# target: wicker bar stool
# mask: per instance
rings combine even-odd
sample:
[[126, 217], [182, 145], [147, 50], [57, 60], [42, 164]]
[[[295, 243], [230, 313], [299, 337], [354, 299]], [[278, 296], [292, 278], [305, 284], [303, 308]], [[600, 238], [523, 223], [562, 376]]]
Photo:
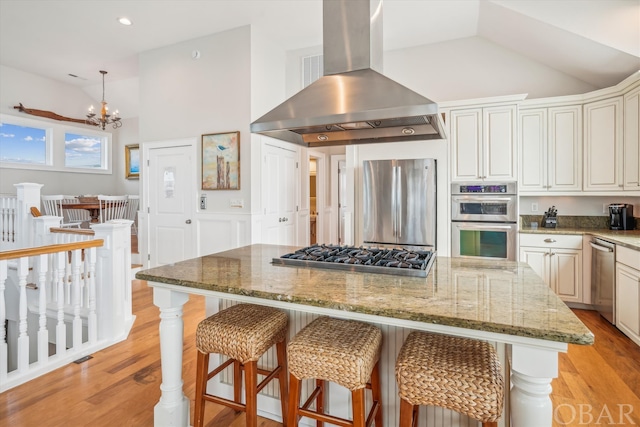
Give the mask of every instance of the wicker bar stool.
[[[246, 412], [246, 427], [257, 427], [257, 394], [272, 380], [277, 378], [279, 382], [282, 409], [283, 425], [286, 426], [287, 383], [286, 378], [286, 341], [288, 319], [287, 314], [274, 308], [250, 304], [238, 304], [221, 311], [200, 322], [196, 330], [197, 363], [194, 426], [199, 427], [203, 425], [205, 401], [213, 402]], [[234, 367], [234, 401], [206, 393], [207, 382], [232, 363]], [[274, 344], [277, 348], [277, 366], [271, 371], [258, 368], [257, 361]], [[210, 352], [228, 356], [228, 360], [212, 371], [208, 372], [209, 358]], [[245, 374], [245, 403], [241, 404], [242, 378], [242, 369]], [[258, 384], [257, 379], [258, 373], [267, 376]]]
[[[322, 427], [324, 422], [346, 427], [350, 426], [359, 427], [370, 426], [375, 419], [375, 427], [382, 427], [381, 390], [378, 363], [382, 338], [380, 329], [362, 322], [324, 317], [320, 317], [306, 326], [292, 339], [287, 348], [287, 355], [289, 371], [289, 410], [288, 423], [289, 427], [297, 426], [299, 417], [307, 417], [317, 420], [317, 427]], [[330, 415], [324, 413], [324, 399], [327, 380], [343, 386], [351, 391], [353, 420], [349, 420]], [[316, 387], [304, 404], [300, 407], [301, 383], [302, 379], [316, 379]], [[371, 389], [373, 403], [368, 415], [365, 411], [365, 392], [367, 388]], [[315, 411], [309, 410], [309, 406], [315, 401]]]
[[415, 331], [408, 336], [401, 349], [395, 365], [396, 379], [401, 400], [400, 415], [400, 427], [416, 426], [419, 405], [429, 405], [447, 408], [466, 415], [483, 423], [483, 427], [495, 427], [502, 413], [504, 393], [504, 382], [501, 370], [501, 365], [494, 348], [486, 342], [464, 338], [447, 336]]

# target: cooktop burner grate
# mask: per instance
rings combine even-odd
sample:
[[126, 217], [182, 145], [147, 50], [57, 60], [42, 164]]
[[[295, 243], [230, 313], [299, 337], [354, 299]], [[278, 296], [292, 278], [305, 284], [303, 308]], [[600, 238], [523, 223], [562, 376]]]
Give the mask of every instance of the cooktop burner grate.
[[299, 249], [294, 252], [273, 259], [273, 264], [303, 267], [322, 268], [386, 274], [426, 277], [435, 258], [435, 251], [423, 251], [400, 248], [389, 249], [385, 248], [363, 247], [344, 246], [325, 244], [311, 246]]

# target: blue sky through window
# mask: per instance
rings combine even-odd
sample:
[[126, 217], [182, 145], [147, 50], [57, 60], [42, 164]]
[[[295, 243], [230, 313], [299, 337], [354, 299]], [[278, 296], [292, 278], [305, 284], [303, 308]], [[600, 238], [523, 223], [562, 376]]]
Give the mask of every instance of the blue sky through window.
[[4, 162], [38, 164], [46, 164], [46, 129], [15, 125], [7, 123], [0, 123], [0, 161]]
[[69, 167], [98, 168], [102, 168], [102, 138], [93, 136], [89, 136], [70, 133], [65, 133], [65, 166]]

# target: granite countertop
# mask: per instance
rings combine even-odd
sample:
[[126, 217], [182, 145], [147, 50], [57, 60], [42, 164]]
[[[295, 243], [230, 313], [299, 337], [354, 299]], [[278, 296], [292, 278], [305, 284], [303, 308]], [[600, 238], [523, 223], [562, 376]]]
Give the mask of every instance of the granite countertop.
[[520, 233], [531, 234], [555, 234], [578, 235], [582, 235], [589, 234], [635, 250], [640, 250], [640, 230], [618, 230], [600, 229], [573, 227], [544, 228], [540, 227], [536, 229], [529, 227], [522, 227], [519, 231]]
[[427, 278], [421, 278], [337, 270], [272, 265], [271, 260], [295, 251], [296, 247], [257, 244], [137, 272], [136, 278], [153, 282], [224, 293], [374, 315], [567, 343], [592, 344], [595, 337], [576, 316], [527, 264], [509, 261], [479, 260], [438, 256]]

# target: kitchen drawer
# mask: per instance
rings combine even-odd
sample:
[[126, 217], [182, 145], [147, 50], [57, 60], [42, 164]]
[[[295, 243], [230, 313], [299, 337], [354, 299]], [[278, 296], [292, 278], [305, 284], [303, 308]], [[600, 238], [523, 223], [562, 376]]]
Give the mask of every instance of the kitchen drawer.
[[628, 248], [617, 245], [616, 250], [616, 261], [626, 265], [637, 270], [640, 270], [640, 251], [633, 250]]
[[519, 246], [529, 246], [555, 248], [578, 249], [582, 249], [582, 235], [570, 235], [548, 234], [519, 234]]

